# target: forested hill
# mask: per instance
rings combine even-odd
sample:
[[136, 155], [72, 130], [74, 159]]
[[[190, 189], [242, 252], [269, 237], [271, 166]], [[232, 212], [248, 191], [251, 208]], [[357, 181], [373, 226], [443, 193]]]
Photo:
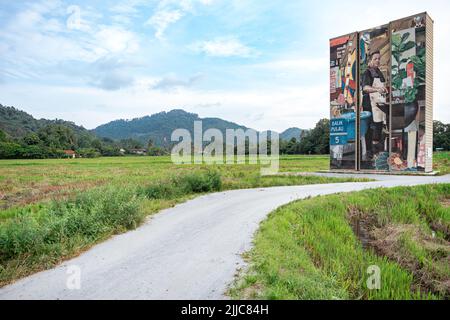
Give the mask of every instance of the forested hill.
[[[192, 136], [193, 132], [194, 121], [202, 121], [203, 132], [211, 128], [219, 129], [225, 137], [225, 129], [247, 129], [247, 127], [228, 121], [218, 118], [200, 118], [196, 113], [190, 113], [180, 109], [176, 109], [168, 112], [162, 112], [149, 116], [127, 120], [116, 120], [100, 126], [93, 130], [97, 136], [111, 138], [116, 140], [132, 138], [147, 144], [150, 138], [156, 145], [163, 146], [170, 144], [171, 135], [174, 130], [179, 128], [188, 129]], [[280, 134], [280, 139], [288, 141], [295, 137], [299, 141], [303, 130], [298, 128], [290, 128]]]
[[[68, 149], [75, 151], [78, 156], [87, 157], [102, 156], [112, 156], [124, 154], [133, 154], [136, 150], [146, 148], [149, 155], [157, 155], [168, 154], [172, 146], [171, 135], [175, 129], [186, 129], [193, 134], [194, 122], [202, 120], [202, 132], [212, 128], [219, 129], [225, 135], [226, 129], [248, 129], [244, 126], [218, 118], [200, 118], [197, 114], [191, 113], [178, 109], [130, 120], [117, 120], [100, 126], [93, 130], [88, 130], [72, 122], [58, 119], [54, 120], [36, 119], [31, 115], [16, 108], [0, 105], [0, 159], [31, 158], [41, 158], [62, 157]], [[328, 149], [328, 124], [321, 119], [314, 130], [304, 130], [297, 128], [289, 128], [280, 134], [280, 153], [326, 153]]]
[[0, 130], [1, 130], [12, 137], [21, 138], [30, 133], [37, 133], [41, 129], [49, 125], [61, 125], [69, 128], [78, 134], [84, 133], [89, 135], [89, 131], [81, 126], [79, 126], [72, 122], [58, 119], [53, 120], [41, 119], [36, 119], [31, 115], [21, 110], [11, 107], [4, 106], [0, 104]]
[[295, 127], [294, 127], [286, 130], [280, 134], [280, 140], [289, 141], [293, 138], [294, 138], [298, 141], [301, 139], [302, 133], [306, 132], [307, 130], [300, 129]]
[[133, 148], [137, 145], [132, 141], [126, 141], [119, 144], [110, 139], [100, 139], [93, 133], [88, 130], [69, 121], [59, 120], [35, 119], [32, 115], [12, 107], [7, 107], [0, 104], [0, 159], [39, 158], [58, 158], [65, 155], [67, 150], [72, 150], [76, 151], [78, 155], [85, 157], [91, 157], [103, 155], [120, 155], [120, 147], [126, 147]]
[[201, 118], [196, 114], [177, 109], [167, 112], [162, 112], [147, 116], [130, 120], [116, 120], [100, 126], [92, 131], [100, 137], [106, 137], [119, 140], [129, 138], [135, 139], [145, 143], [151, 138], [156, 145], [166, 145], [170, 143], [171, 135], [173, 131], [179, 128], [186, 129], [193, 135], [194, 121], [202, 121], [203, 131], [212, 128], [219, 129], [224, 135], [226, 129], [247, 129], [246, 127], [235, 123], [216, 118]]

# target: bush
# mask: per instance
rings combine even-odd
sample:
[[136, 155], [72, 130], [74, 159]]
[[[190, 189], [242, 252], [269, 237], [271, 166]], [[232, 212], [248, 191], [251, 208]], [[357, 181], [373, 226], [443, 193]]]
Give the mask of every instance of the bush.
[[83, 158], [96, 158], [101, 156], [100, 152], [93, 148], [82, 148], [77, 150], [78, 155]]
[[168, 181], [160, 181], [160, 182], [151, 184], [140, 189], [138, 193], [150, 199], [170, 199], [178, 196], [195, 193], [199, 193], [215, 191], [220, 191], [222, 187], [222, 183], [220, 173], [216, 171], [208, 171], [206, 172], [196, 172], [185, 175], [174, 177]]
[[169, 182], [159, 182], [161, 183], [157, 183], [149, 185], [139, 190], [139, 194], [143, 195], [149, 199], [169, 199], [177, 195], [177, 191], [175, 186], [173, 183]]
[[1, 224], [0, 233], [0, 262], [8, 260], [23, 254], [33, 253], [39, 250], [38, 246], [43, 244], [43, 232], [36, 220], [28, 216], [20, 216], [13, 221], [2, 225]]
[[140, 200], [136, 195], [136, 190], [132, 188], [117, 188], [110, 187], [94, 189], [84, 193], [80, 193], [75, 199], [61, 202], [55, 202], [43, 207], [33, 215], [25, 209], [19, 209], [16, 217], [0, 225], [0, 262], [22, 257], [38, 258], [42, 256], [47, 259], [58, 258], [60, 254], [70, 248], [70, 242], [77, 238], [81, 246], [100, 239], [111, 234], [134, 228], [143, 220], [144, 216], [140, 209]]
[[[101, 156], [113, 157], [118, 156], [122, 156], [122, 153], [120, 152], [120, 148], [111, 146], [105, 146], [101, 148]], [[100, 154], [98, 155], [99, 157], [100, 155]]]
[[0, 158], [3, 159], [12, 159], [19, 158], [21, 154], [21, 147], [20, 145], [16, 143], [4, 142], [0, 142]]
[[20, 154], [17, 154], [18, 157], [24, 159], [44, 159], [50, 156], [47, 149], [36, 145], [28, 145], [30, 146], [25, 146], [20, 149]]
[[27, 207], [14, 209], [14, 216], [0, 224], [0, 285], [9, 278], [8, 274], [17, 274], [17, 264], [29, 271], [42, 266], [52, 266], [64, 257], [69, 256], [110, 235], [134, 228], [144, 219], [145, 213], [141, 208], [142, 201], [144, 196], [149, 199], [169, 199], [188, 194], [221, 190], [221, 182], [220, 173], [213, 171], [193, 173], [170, 179], [167, 183], [160, 182], [138, 189], [131, 187], [101, 187], [78, 193], [73, 199], [52, 202], [38, 207]]
[[162, 148], [153, 146], [149, 148], [147, 154], [150, 156], [162, 156], [167, 154], [166, 150], [165, 150]]
[[205, 173], [193, 173], [176, 178], [175, 177], [175, 182], [184, 193], [199, 193], [215, 191], [220, 191], [222, 186], [221, 177], [219, 172], [215, 171], [209, 171]]

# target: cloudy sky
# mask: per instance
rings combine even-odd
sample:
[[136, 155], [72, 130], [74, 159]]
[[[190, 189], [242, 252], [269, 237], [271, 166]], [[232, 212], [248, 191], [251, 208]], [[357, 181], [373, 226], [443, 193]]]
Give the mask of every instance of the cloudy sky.
[[22, 109], [38, 117], [72, 120], [90, 129], [108, 121], [120, 118], [128, 119], [178, 108], [197, 113], [202, 117], [220, 117], [257, 129], [283, 130], [292, 126], [310, 128], [321, 118], [328, 116], [329, 71], [328, 66], [328, 38], [367, 28], [427, 10], [435, 21], [435, 119], [450, 123], [450, 60], [450, 0], [413, 1], [356, 1], [216, 0], [124, 0], [120, 1], [98, 0], [67, 0], [19, 1], [0, 0], [0, 103]]

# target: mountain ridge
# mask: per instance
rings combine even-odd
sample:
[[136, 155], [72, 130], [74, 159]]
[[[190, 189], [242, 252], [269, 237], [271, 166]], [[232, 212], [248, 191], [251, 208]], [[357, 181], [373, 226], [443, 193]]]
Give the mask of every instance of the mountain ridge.
[[82, 126], [78, 125], [73, 122], [60, 119], [46, 119], [42, 118], [38, 119], [32, 115], [24, 111], [12, 106], [7, 106], [0, 104], [0, 129], [6, 133], [14, 137], [20, 138], [30, 133], [35, 133], [39, 130], [51, 124], [62, 125], [71, 128], [76, 133], [80, 134], [83, 133], [88, 134], [91, 132]]
[[[97, 138], [107, 138], [119, 141], [123, 139], [134, 139], [139, 141], [146, 146], [150, 138], [155, 146], [169, 146], [171, 143], [171, 135], [174, 130], [179, 128], [186, 129], [193, 135], [193, 129], [194, 121], [202, 121], [202, 129], [205, 131], [211, 128], [218, 129], [225, 135], [225, 129], [241, 129], [245, 130], [249, 129], [248, 127], [216, 117], [209, 117], [201, 118], [198, 114], [189, 112], [182, 109], [174, 109], [131, 119], [117, 119], [101, 125], [93, 129], [89, 130], [73, 122], [60, 119], [51, 120], [42, 118], [38, 119], [26, 112], [15, 107], [0, 105], [0, 130], [13, 137], [18, 138], [22, 138], [31, 133], [36, 133], [41, 129], [49, 125], [62, 125], [71, 129], [78, 135], [89, 135], [91, 139]], [[299, 141], [301, 134], [304, 130], [294, 127], [286, 130], [279, 134], [281, 140], [289, 141], [294, 137]]]
[[[203, 131], [213, 128], [218, 129], [225, 135], [225, 129], [241, 129], [246, 130], [251, 128], [239, 124], [216, 117], [210, 117], [200, 118], [198, 114], [188, 112], [182, 109], [175, 109], [168, 111], [164, 111], [151, 115], [130, 119], [123, 119], [115, 120], [99, 126], [92, 130], [96, 135], [113, 139], [125, 139], [129, 138], [136, 139], [144, 143], [151, 139], [157, 145], [169, 145], [171, 133], [178, 128], [186, 129], [193, 135], [193, 129], [194, 121], [202, 121], [202, 127]], [[281, 140], [290, 140], [293, 136], [299, 141], [301, 134], [304, 130], [297, 128], [290, 128], [279, 134]]]

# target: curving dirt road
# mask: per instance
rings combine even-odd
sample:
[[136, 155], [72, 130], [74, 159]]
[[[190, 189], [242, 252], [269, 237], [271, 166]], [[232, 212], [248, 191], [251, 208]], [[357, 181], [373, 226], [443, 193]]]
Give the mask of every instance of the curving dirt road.
[[[202, 196], [157, 214], [136, 230], [117, 236], [92, 248], [77, 258], [67, 261], [53, 269], [38, 273], [0, 289], [0, 299], [223, 299], [227, 287], [232, 281], [237, 269], [244, 266], [240, 254], [250, 249], [253, 234], [258, 228], [259, 223], [274, 209], [291, 201], [307, 197], [334, 193], [355, 191], [369, 188], [402, 186], [435, 183], [450, 183], [450, 175], [440, 177], [371, 175], [366, 177], [379, 180], [374, 182], [312, 185], [229, 191]], [[80, 288], [76, 289], [77, 285], [76, 275], [80, 272]], [[321, 174], [329, 176], [340, 176], [337, 174]]]

